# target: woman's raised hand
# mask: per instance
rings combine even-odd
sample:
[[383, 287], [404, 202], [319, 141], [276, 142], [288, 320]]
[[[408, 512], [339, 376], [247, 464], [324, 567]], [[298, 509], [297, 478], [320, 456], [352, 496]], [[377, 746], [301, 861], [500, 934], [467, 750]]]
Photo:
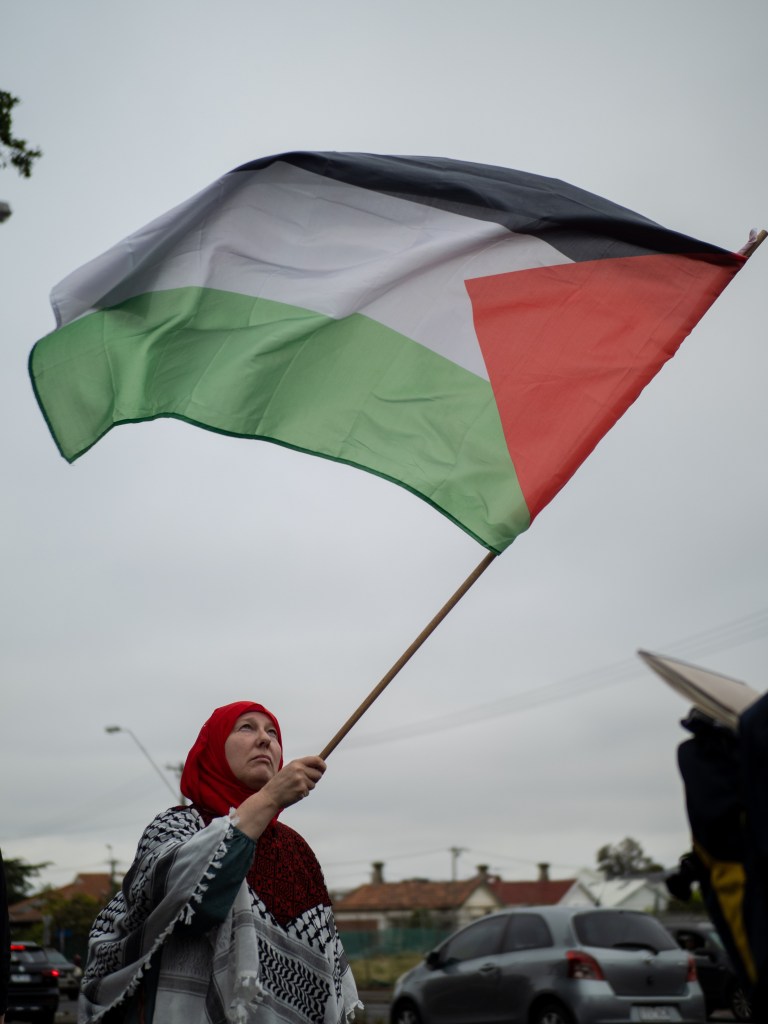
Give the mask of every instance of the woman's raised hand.
[[276, 775], [260, 789], [247, 798], [237, 809], [239, 829], [255, 841], [280, 810], [298, 802], [312, 791], [326, 770], [326, 763], [318, 756], [311, 755], [293, 760], [284, 765]]
[[262, 792], [270, 790], [270, 798], [275, 798], [278, 810], [290, 806], [308, 795], [322, 777], [326, 769], [326, 764], [319, 756], [308, 756], [296, 759], [284, 765], [280, 770], [263, 788]]

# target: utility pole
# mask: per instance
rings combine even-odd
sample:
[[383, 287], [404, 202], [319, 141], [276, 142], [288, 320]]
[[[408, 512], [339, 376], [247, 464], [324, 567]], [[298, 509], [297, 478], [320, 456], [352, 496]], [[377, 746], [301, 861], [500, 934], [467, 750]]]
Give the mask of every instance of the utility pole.
[[116, 870], [118, 862], [114, 857], [113, 852], [113, 848], [111, 844], [107, 843], [106, 846], [109, 852], [109, 856], [107, 860], [110, 870], [110, 889], [113, 894], [118, 888], [116, 877]]
[[457, 879], [457, 864], [459, 856], [462, 852], [466, 852], [466, 848], [455, 847], [451, 847], [449, 851], [451, 855], [451, 879], [454, 883]]
[[[177, 780], [177, 784], [180, 788], [181, 777], [183, 773], [184, 766], [184, 762], [179, 762], [169, 763], [164, 766], [166, 770], [174, 774]], [[183, 806], [186, 805], [186, 801], [179, 787], [179, 804]]]

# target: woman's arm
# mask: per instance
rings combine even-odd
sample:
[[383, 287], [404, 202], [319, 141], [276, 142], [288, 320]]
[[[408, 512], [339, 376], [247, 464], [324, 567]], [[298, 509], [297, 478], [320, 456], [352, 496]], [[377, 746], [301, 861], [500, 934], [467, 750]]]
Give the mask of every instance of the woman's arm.
[[199, 902], [194, 907], [194, 916], [187, 922], [186, 926], [192, 934], [202, 934], [224, 921], [253, 860], [256, 845], [254, 841], [235, 827], [226, 853]]

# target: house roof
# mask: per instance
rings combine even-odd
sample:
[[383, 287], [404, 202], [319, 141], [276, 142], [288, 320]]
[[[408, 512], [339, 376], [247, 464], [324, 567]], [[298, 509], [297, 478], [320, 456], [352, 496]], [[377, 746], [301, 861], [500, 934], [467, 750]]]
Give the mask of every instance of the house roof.
[[495, 880], [490, 883], [490, 888], [504, 907], [511, 907], [558, 904], [575, 883], [576, 879], [559, 880], [509, 881]]
[[73, 882], [59, 888], [50, 890], [34, 895], [16, 903], [9, 907], [9, 914], [11, 921], [19, 924], [36, 922], [42, 920], [42, 913], [45, 897], [53, 893], [65, 899], [71, 899], [77, 895], [85, 895], [105, 904], [115, 890], [111, 875], [107, 873], [81, 873], [76, 876]]
[[431, 910], [454, 910], [462, 906], [479, 887], [494, 895], [489, 886], [479, 877], [462, 881], [442, 882], [413, 879], [399, 882], [370, 883], [359, 886], [335, 903], [335, 912], [369, 912]]

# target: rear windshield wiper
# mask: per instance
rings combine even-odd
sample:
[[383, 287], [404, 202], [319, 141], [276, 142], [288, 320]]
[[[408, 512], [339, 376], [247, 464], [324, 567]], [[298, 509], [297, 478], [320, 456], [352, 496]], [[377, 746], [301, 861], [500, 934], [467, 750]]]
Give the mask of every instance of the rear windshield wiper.
[[619, 949], [636, 950], [643, 949], [647, 950], [655, 955], [660, 951], [648, 943], [638, 942], [617, 942], [619, 943], [614, 943], [612, 948]]

